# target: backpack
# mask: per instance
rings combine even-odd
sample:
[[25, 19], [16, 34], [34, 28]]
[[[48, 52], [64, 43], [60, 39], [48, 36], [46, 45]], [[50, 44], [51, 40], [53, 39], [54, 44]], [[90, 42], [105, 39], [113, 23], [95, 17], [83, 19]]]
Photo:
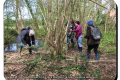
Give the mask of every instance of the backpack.
[[32, 28], [28, 27], [23, 28], [21, 31], [26, 30], [30, 30]]
[[91, 25], [91, 34], [94, 40], [100, 40], [101, 38], [101, 33], [98, 27], [94, 26], [93, 28]]

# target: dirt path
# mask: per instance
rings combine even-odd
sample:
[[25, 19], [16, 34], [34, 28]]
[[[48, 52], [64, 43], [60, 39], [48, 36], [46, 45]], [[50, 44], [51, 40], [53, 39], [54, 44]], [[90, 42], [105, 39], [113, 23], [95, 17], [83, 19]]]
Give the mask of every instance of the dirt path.
[[[96, 69], [100, 69], [100, 73], [98, 74], [102, 77], [101, 78], [112, 80], [116, 75], [116, 62], [111, 62], [108, 60], [115, 61], [116, 61], [116, 57], [115, 54], [110, 54], [112, 55], [104, 53], [100, 53], [99, 56], [99, 61], [104, 60], [101, 62], [93, 62], [89, 63], [90, 67], [89, 65], [88, 72], [92, 69], [94, 72]], [[32, 54], [34, 55], [32, 55], [28, 54], [28, 51], [23, 51], [22, 54], [22, 58], [18, 58], [18, 53], [16, 52], [8, 52], [6, 53], [5, 51], [4, 55], [6, 56], [6, 60], [5, 63], [23, 63], [29, 60], [30, 61], [36, 60], [35, 59], [35, 57], [43, 53]], [[4, 70], [5, 74], [8, 72], [12, 72], [10, 74], [12, 75], [10, 76], [15, 76], [16, 72], [17, 73], [27, 65], [21, 64], [5, 64], [4, 66]], [[80, 53], [77, 52], [77, 48], [76, 46], [74, 50], [71, 50], [73, 49], [68, 50], [68, 52], [66, 56], [74, 60], [76, 55], [78, 54], [78, 57], [80, 57]], [[95, 61], [95, 55], [93, 51], [91, 53], [91, 59], [88, 61]], [[87, 54], [87, 52], [86, 47], [87, 46], [83, 45], [83, 50], [82, 54], [88, 55]], [[52, 71], [47, 71], [45, 75], [48, 76], [54, 76], [56, 75], [50, 72]], [[73, 76], [78, 74], [78, 72], [76, 71], [74, 71], [70, 74]], [[48, 51], [49, 52], [43, 51], [46, 52], [45, 55], [49, 55], [51, 53]], [[55, 60], [53, 64], [52, 62], [50, 63], [48, 64], [55, 65]], [[88, 73], [85, 75], [90, 76], [90, 74]], [[44, 59], [41, 63], [43, 62], [44, 64]], [[65, 64], [64, 61], [63, 64]], [[109, 62], [106, 62], [107, 61]]]

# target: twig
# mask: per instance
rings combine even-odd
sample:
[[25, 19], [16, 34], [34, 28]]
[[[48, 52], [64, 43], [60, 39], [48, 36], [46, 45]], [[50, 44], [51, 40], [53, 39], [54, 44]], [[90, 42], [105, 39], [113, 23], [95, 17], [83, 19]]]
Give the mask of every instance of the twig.
[[107, 9], [107, 8], [96, 2], [91, 0], [88, 1], [90, 1], [96, 4], [97, 4], [102, 7], [106, 9]]
[[19, 71], [16, 75], [16, 76], [22, 72], [26, 67], [27, 66], [23, 67], [23, 69]]
[[[94, 63], [105, 62], [106, 63], [107, 62], [112, 63], [116, 63], [116, 60], [89, 60], [88, 63]], [[86, 62], [82, 60], [77, 60], [81, 63], [82, 62]], [[65, 59], [68, 60], [75, 60], [73, 59]]]
[[39, 5], [36, 0], [35, 0], [36, 4], [40, 7], [40, 12], [41, 12], [43, 17], [46, 24], [47, 26], [47, 22], [43, 13], [40, 6]]
[[4, 62], [4, 64], [8, 64], [15, 65], [27, 65], [29, 63], [18, 63], [8, 62]]

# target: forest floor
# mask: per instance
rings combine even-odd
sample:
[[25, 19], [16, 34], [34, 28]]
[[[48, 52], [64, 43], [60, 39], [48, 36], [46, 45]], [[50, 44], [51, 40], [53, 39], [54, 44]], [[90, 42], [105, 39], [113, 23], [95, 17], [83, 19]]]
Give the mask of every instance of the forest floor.
[[[77, 52], [77, 48], [76, 46], [74, 50], [70, 49], [69, 49], [65, 56], [66, 56], [66, 59], [62, 58], [64, 59], [59, 60], [59, 58], [57, 57], [53, 59], [50, 58], [50, 51], [48, 51], [42, 48], [39, 49], [39, 51], [32, 55], [28, 54], [28, 50], [24, 50], [22, 53], [22, 57], [20, 58], [18, 58], [18, 53], [16, 52], [5, 52], [4, 55], [4, 75], [6, 79], [7, 80], [11, 79], [9, 77], [13, 80], [26, 80], [28, 79], [23, 77], [30, 76], [34, 76], [30, 79], [27, 80], [43, 80], [49, 79], [50, 80], [52, 79], [45, 76], [50, 76], [57, 77], [53, 79], [56, 80], [65, 80], [69, 79], [74, 80], [86, 80], [84, 79], [91, 80], [114, 80], [114, 79], [116, 76], [116, 55], [115, 53], [111, 54], [103, 53], [104, 52], [99, 53], [99, 61], [96, 61], [95, 59], [95, 55], [93, 51], [91, 52], [91, 56], [89, 61], [85, 59], [85, 58], [87, 54], [87, 48], [84, 44], [83, 46], [83, 50], [82, 54], [84, 55], [79, 55], [81, 54]], [[39, 76], [40, 78], [33, 78], [35, 76]], [[56, 76], [64, 76], [64, 78], [58, 77]], [[81, 78], [76, 78], [74, 77], [78, 76]], [[17, 76], [17, 78], [15, 79], [15, 76]], [[40, 77], [44, 77], [46, 78], [42, 78]], [[42, 59], [41, 57], [42, 55]], [[67, 75], [67, 79], [66, 77]], [[76, 79], [73, 79], [74, 78]]]

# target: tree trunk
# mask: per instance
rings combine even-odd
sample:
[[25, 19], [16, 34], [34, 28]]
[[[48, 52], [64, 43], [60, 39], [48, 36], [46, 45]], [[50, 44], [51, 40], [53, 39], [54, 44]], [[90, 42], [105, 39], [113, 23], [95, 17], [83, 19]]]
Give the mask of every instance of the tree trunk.
[[33, 19], [34, 26], [38, 29], [39, 29], [39, 27], [36, 19], [32, 11], [32, 9], [29, 2], [27, 1], [29, 0], [25, 0], [26, 3], [28, 8], [29, 9]]
[[15, 15], [16, 21], [16, 30], [19, 31], [18, 24], [19, 24], [18, 21], [18, 10], [19, 4], [19, 0], [16, 0], [16, 17]]
[[21, 27], [21, 28], [25, 28], [24, 27], [22, 16], [21, 11], [19, 6], [20, 17]]

